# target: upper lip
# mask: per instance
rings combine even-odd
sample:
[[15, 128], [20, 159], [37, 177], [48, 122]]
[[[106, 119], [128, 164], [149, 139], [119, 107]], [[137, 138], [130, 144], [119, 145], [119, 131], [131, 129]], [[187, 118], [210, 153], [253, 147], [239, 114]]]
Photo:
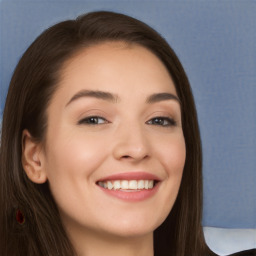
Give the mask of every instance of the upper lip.
[[151, 180], [160, 181], [161, 179], [155, 175], [150, 173], [144, 172], [126, 172], [124, 173], [119, 173], [110, 175], [102, 178], [97, 181], [97, 182], [111, 180]]

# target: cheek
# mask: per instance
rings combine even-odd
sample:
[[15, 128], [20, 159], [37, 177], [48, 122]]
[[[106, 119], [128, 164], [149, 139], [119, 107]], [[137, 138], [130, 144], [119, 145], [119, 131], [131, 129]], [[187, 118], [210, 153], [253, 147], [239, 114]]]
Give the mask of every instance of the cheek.
[[[75, 211], [69, 214], [73, 215], [76, 212], [81, 212], [80, 206], [82, 200], [85, 205], [89, 205], [90, 192], [87, 188], [91, 186], [94, 172], [101, 166], [107, 156], [107, 147], [103, 146], [104, 140], [96, 140], [94, 136], [86, 136], [82, 133], [78, 132], [74, 133], [59, 133], [58, 136], [51, 137], [51, 143], [48, 143], [46, 155], [45, 167], [51, 191], [56, 202], [61, 212], [70, 212], [70, 209], [75, 209]], [[102, 150], [104, 147], [106, 150]]]
[[159, 216], [159, 220], [162, 222], [157, 223], [160, 225], [166, 218], [169, 214], [173, 206], [178, 194], [181, 182], [186, 156], [186, 148], [184, 139], [183, 134], [175, 134], [175, 135], [168, 137], [162, 140], [158, 140], [158, 143], [159, 147], [155, 146], [155, 152], [154, 152], [158, 159], [165, 173], [165, 178], [162, 183], [159, 191], [161, 195], [159, 202], [158, 210], [156, 210]]
[[[50, 187], [56, 201], [59, 206], [71, 205], [71, 202], [75, 203], [84, 193], [85, 188], [89, 186], [92, 182], [94, 172], [99, 168], [104, 161], [107, 155], [107, 148], [92, 136], [85, 137], [84, 134], [80, 134], [77, 132], [68, 136], [60, 134], [50, 143], [47, 151], [46, 170]], [[102, 150], [104, 147], [106, 150]]]
[[166, 198], [163, 200], [166, 200], [166, 205], [171, 207], [175, 200], [178, 193], [183, 173], [186, 157], [186, 148], [184, 138], [182, 134], [178, 136], [173, 136], [172, 138], [168, 139], [161, 143], [161, 147], [159, 153], [159, 159], [161, 159], [161, 163], [165, 171], [166, 177], [166, 182], [164, 182], [163, 187], [166, 192]]
[[59, 173], [63, 175], [71, 172], [71, 174], [77, 173], [78, 175], [79, 172], [88, 174], [99, 165], [105, 157], [104, 152], [101, 148], [108, 148], [104, 146], [104, 140], [97, 140], [92, 136], [85, 136], [81, 133], [77, 132], [76, 133], [72, 133], [64, 134], [54, 138], [49, 144], [47, 152], [48, 173], [51, 169], [49, 176]]
[[183, 134], [182, 134], [178, 136], [174, 136], [160, 143], [161, 146], [159, 150], [159, 156], [163, 165], [164, 166], [168, 176], [180, 176], [182, 175], [186, 157], [186, 148], [184, 139]]

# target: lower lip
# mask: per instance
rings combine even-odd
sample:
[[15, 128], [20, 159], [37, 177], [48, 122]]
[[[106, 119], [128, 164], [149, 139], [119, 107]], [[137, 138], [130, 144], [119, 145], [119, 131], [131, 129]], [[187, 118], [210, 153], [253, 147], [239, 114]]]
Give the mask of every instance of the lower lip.
[[139, 191], [135, 191], [133, 192], [132, 190], [128, 192], [127, 191], [117, 190], [112, 190], [106, 189], [102, 187], [98, 186], [102, 191], [109, 195], [117, 198], [122, 200], [135, 202], [137, 201], [141, 201], [145, 200], [154, 196], [158, 190], [160, 183], [159, 181], [152, 189], [144, 189]]

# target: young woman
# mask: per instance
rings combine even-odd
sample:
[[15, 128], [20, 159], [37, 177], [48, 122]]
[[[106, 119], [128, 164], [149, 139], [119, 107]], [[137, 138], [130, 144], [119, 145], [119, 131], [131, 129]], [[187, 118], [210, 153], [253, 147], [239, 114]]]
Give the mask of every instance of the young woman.
[[80, 17], [75, 20], [64, 21], [48, 29], [37, 38], [23, 55], [16, 68], [11, 81], [4, 111], [1, 144], [0, 206], [1, 210], [1, 255], [84, 256], [110, 255], [171, 256], [213, 255], [205, 244], [201, 223], [202, 209], [202, 163], [200, 137], [195, 106], [189, 83], [180, 61], [165, 40], [155, 31], [140, 21], [124, 15], [108, 12], [95, 12]]

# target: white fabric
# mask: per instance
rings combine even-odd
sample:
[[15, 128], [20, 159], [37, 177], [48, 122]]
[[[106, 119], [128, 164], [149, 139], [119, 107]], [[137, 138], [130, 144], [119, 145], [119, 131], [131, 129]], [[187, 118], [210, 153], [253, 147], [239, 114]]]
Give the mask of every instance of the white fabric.
[[256, 229], [230, 229], [210, 227], [204, 227], [204, 233], [206, 242], [211, 250], [217, 254], [223, 256], [221, 255], [226, 255], [234, 253], [240, 251], [256, 248]]

